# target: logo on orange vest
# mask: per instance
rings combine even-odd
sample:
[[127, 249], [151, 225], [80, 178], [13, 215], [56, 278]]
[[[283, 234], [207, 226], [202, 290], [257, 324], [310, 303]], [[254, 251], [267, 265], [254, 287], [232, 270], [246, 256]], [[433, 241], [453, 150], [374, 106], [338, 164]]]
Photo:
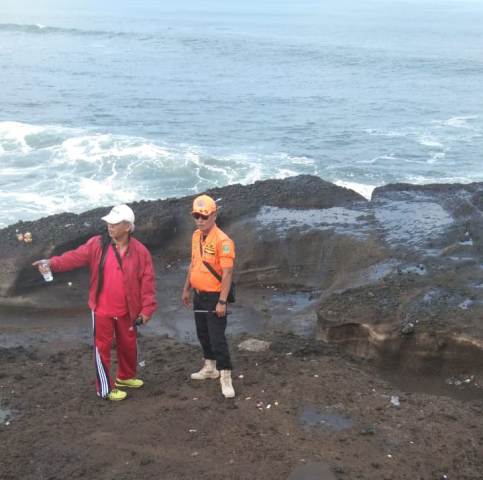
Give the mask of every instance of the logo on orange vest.
[[204, 246], [204, 253], [206, 254], [213, 255], [215, 254], [215, 250], [214, 245], [210, 244]]
[[229, 253], [230, 251], [230, 246], [228, 245], [224, 245], [223, 248], [223, 252], [225, 253]]

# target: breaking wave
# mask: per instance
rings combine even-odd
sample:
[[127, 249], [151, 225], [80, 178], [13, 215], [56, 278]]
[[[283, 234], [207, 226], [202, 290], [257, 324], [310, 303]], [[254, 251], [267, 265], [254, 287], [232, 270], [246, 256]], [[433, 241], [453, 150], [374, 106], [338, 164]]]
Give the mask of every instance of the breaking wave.
[[244, 153], [221, 154], [195, 145], [170, 145], [166, 143], [141, 137], [103, 133], [54, 125], [35, 125], [17, 122], [0, 122], [0, 200], [6, 207], [0, 217], [0, 226], [5, 226], [20, 219], [27, 220], [65, 211], [80, 212], [99, 206], [132, 201], [190, 195], [213, 187], [236, 183], [246, 184], [269, 178], [283, 178], [301, 173], [317, 174], [317, 169], [313, 160], [302, 156], [291, 156], [285, 153], [275, 153], [267, 155]]
[[21, 24], [5, 23], [0, 25], [0, 32], [18, 33], [42, 35], [70, 35], [94, 37], [99, 37], [97, 36], [113, 38], [114, 37], [130, 37], [136, 35], [129, 32], [122, 32], [98, 30], [87, 30], [75, 28], [69, 28], [48, 26], [40, 24]]

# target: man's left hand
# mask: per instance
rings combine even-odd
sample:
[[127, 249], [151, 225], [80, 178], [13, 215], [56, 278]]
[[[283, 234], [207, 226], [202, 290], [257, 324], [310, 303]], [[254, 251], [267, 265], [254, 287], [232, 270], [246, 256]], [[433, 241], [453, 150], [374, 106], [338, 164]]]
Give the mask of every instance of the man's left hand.
[[139, 317], [142, 321], [142, 323], [143, 325], [148, 323], [150, 321], [150, 317], [147, 316], [141, 313], [139, 316]]

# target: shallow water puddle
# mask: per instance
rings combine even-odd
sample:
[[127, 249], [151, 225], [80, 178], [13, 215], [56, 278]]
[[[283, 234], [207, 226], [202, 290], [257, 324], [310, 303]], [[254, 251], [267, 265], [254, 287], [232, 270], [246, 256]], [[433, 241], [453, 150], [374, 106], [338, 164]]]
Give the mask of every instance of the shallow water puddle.
[[0, 405], [0, 424], [8, 422], [12, 419], [13, 415], [11, 410], [5, 407], [1, 407]]
[[352, 419], [330, 411], [322, 412], [311, 406], [305, 406], [299, 418], [300, 423], [306, 428], [318, 428], [318, 427], [333, 431], [339, 431], [351, 428], [353, 424]]
[[291, 293], [281, 292], [275, 292], [272, 296], [270, 301], [272, 310], [276, 311], [280, 310], [286, 312], [287, 310], [293, 312], [297, 312], [302, 310], [310, 306], [312, 302], [310, 297], [310, 293], [304, 292], [295, 292]]
[[334, 207], [322, 209], [289, 209], [276, 207], [264, 206], [260, 208], [255, 220], [263, 228], [270, 228], [280, 237], [285, 238], [289, 229], [296, 228], [303, 231], [318, 230], [331, 230], [342, 235], [349, 235], [364, 239], [368, 236], [367, 223], [364, 211], [342, 207]]
[[293, 472], [289, 475], [288, 480], [336, 480], [335, 476], [331, 470], [326, 464], [320, 463], [310, 463], [298, 466]]

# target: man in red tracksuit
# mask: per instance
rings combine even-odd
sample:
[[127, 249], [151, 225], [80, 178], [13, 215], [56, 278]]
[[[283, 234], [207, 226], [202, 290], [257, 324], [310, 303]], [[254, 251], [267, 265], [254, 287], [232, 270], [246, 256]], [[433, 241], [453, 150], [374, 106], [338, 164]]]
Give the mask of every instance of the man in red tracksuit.
[[[134, 212], [126, 205], [118, 205], [112, 209], [108, 215], [102, 218], [107, 224], [108, 235], [91, 237], [87, 242], [76, 249], [46, 260], [41, 260], [33, 263], [41, 273], [50, 267], [53, 272], [63, 272], [86, 266], [90, 267], [90, 280], [89, 303], [92, 313], [94, 337], [94, 357], [97, 379], [96, 383], [98, 395], [113, 401], [126, 399], [127, 393], [115, 387], [140, 388], [144, 382], [136, 377], [137, 355], [136, 332], [136, 320], [146, 323], [150, 320], [157, 306], [155, 295], [155, 278], [151, 255], [143, 244], [131, 236], [134, 229]], [[116, 337], [118, 368], [116, 380], [112, 380], [110, 374], [110, 354], [114, 333]]]

